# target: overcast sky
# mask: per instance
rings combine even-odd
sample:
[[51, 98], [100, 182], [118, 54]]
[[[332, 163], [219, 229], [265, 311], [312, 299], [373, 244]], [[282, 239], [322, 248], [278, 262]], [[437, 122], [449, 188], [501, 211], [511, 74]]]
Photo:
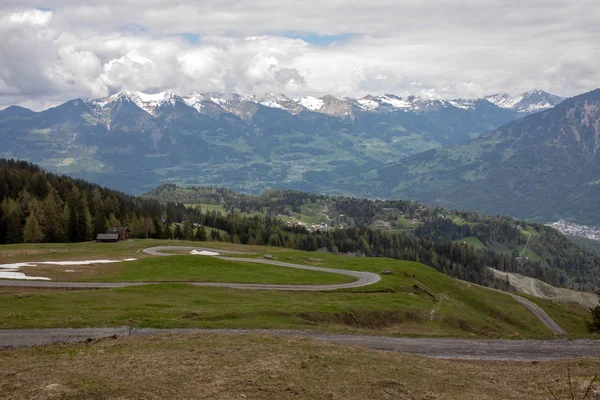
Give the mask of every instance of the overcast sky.
[[535, 87], [566, 96], [585, 92], [600, 86], [600, 2], [596, 0], [360, 0], [265, 0], [261, 1], [199, 0], [97, 0], [84, 7], [79, 0], [1, 0], [0, 8], [0, 108], [15, 103], [38, 110], [74, 98], [100, 98], [124, 89], [150, 92], [171, 89], [182, 95], [195, 91], [225, 91], [245, 94], [282, 93], [292, 96], [332, 94], [342, 96], [389, 93], [451, 98], [481, 96], [498, 92], [520, 93]]

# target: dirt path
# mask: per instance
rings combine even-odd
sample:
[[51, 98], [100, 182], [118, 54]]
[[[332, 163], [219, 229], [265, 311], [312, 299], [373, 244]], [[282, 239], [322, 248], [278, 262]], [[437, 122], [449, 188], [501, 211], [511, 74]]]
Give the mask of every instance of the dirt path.
[[124, 327], [120, 328], [56, 329], [12, 330], [0, 330], [0, 347], [19, 347], [51, 344], [61, 342], [74, 343], [102, 337], [117, 337], [177, 333], [217, 333], [241, 335], [252, 334], [260, 334], [284, 337], [306, 337], [343, 345], [355, 345], [377, 350], [391, 351], [416, 354], [435, 358], [485, 360], [514, 360], [523, 361], [546, 360], [591, 357], [600, 357], [600, 341], [590, 340], [502, 340], [470, 339], [390, 337], [347, 335], [285, 330], [243, 330], [221, 329], [212, 330], [194, 329], [135, 329]]

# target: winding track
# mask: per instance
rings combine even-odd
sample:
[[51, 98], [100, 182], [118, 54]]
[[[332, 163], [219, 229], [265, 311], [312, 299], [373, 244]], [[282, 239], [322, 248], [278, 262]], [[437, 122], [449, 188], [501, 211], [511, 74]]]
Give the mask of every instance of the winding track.
[[[285, 267], [346, 275], [358, 279], [353, 282], [341, 284], [311, 285], [250, 284], [218, 282], [181, 282], [190, 285], [204, 287], [225, 287], [239, 289], [295, 291], [322, 291], [361, 287], [373, 284], [381, 280], [380, 276], [374, 273], [327, 268], [281, 262], [264, 259], [258, 259], [224, 256], [213, 256], [220, 259], [237, 262], [242, 262], [273, 265]], [[49, 288], [85, 289], [100, 289], [159, 284], [165, 282], [68, 282], [0, 280], [0, 287], [26, 287]], [[532, 302], [518, 295], [493, 289], [485, 288], [510, 295], [530, 311], [549, 329], [556, 335], [567, 335], [565, 331], [543, 310]], [[155, 256], [170, 256], [175, 255], [164, 251], [189, 251], [194, 250], [215, 251], [214, 249], [199, 247], [173, 246], [159, 246], [142, 250], [147, 254]], [[220, 253], [235, 255], [253, 254], [252, 253], [236, 252], [223, 250], [215, 250]]]
[[[345, 275], [357, 278], [354, 282], [339, 284], [305, 285], [259, 284], [253, 284], [218, 282], [177, 282], [194, 286], [207, 287], [225, 287], [239, 289], [270, 290], [297, 291], [324, 291], [360, 287], [374, 284], [382, 279], [379, 275], [371, 272], [355, 271], [319, 267], [281, 262], [264, 259], [255, 259], [238, 257], [214, 256], [213, 257], [228, 261], [263, 264], [271, 265]], [[89, 289], [121, 288], [125, 287], [158, 284], [162, 284], [166, 282], [72, 282], [38, 281], [0, 280], [0, 287], [25, 287], [48, 288]], [[171, 256], [176, 254], [163, 252], [180, 250], [187, 251], [195, 250], [216, 251], [220, 253], [236, 255], [251, 254], [251, 253], [236, 252], [198, 247], [172, 246], [160, 246], [142, 250], [147, 254], [157, 256]]]

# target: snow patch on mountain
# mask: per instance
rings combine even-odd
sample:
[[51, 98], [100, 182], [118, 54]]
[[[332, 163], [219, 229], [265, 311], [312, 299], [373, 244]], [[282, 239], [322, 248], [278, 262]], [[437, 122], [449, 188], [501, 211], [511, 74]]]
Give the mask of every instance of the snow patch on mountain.
[[536, 89], [513, 98], [511, 95], [504, 93], [495, 94], [487, 97], [485, 99], [501, 108], [510, 109], [522, 113], [531, 113], [548, 109], [553, 107], [562, 102], [565, 98], [548, 93], [542, 90]]
[[373, 97], [371, 96], [367, 96], [365, 97], [357, 100], [358, 104], [364, 109], [373, 111], [380, 107], [380, 103], [376, 101], [375, 101]]
[[300, 104], [304, 107], [312, 111], [318, 111], [322, 108], [324, 104], [324, 100], [311, 96], [307, 96], [299, 99], [298, 102]]
[[510, 109], [514, 108], [516, 104], [520, 102], [523, 98], [523, 96], [516, 97], [516, 98], [506, 93], [499, 93], [488, 96], [486, 96], [485, 99], [498, 107], [506, 109]]
[[452, 100], [448, 100], [448, 103], [455, 107], [466, 110], [471, 110], [475, 108], [476, 104], [476, 102], [480, 100], [478, 99], [456, 99]]
[[97, 107], [104, 108], [118, 101], [127, 101], [131, 102], [141, 109], [152, 115], [157, 108], [164, 105], [175, 106], [177, 99], [176, 94], [171, 90], [165, 91], [153, 94], [148, 94], [136, 91], [124, 91], [100, 100], [94, 102]]
[[377, 99], [381, 102], [389, 105], [395, 108], [402, 109], [411, 109], [413, 105], [412, 106], [412, 102], [408, 101], [405, 100], [400, 97], [393, 95], [387, 94], [382, 96], [378, 96]]

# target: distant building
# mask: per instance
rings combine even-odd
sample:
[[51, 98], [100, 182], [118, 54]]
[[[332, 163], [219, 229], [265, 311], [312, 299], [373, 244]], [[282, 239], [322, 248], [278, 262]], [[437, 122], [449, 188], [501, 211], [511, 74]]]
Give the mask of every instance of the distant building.
[[129, 229], [126, 227], [110, 227], [105, 234], [97, 234], [96, 242], [115, 242], [124, 241], [128, 239]]

